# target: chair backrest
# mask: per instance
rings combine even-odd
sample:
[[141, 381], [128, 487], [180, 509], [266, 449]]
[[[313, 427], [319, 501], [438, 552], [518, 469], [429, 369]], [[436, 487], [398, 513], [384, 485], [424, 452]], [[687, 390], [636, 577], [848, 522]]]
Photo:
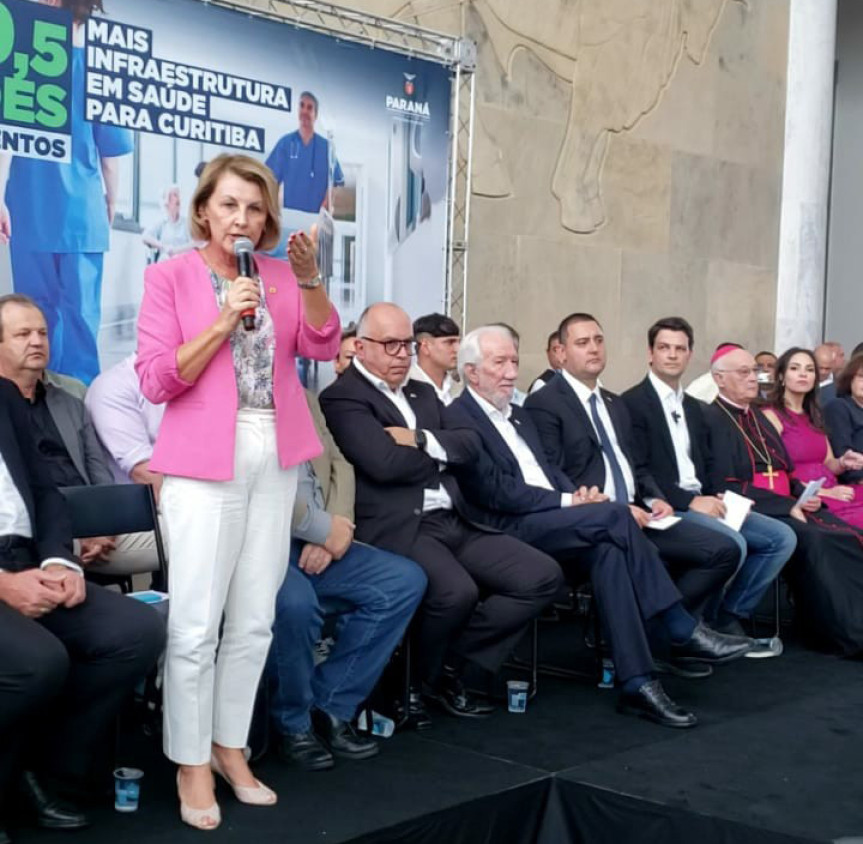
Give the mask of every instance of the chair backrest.
[[76, 538], [87, 538], [95, 536], [114, 536], [124, 534], [153, 531], [154, 535], [160, 575], [157, 588], [164, 588], [166, 583], [167, 562], [154, 493], [151, 485], [133, 483], [127, 484], [66, 487], [59, 490], [66, 500], [72, 518], [72, 535]]
[[66, 499], [71, 514], [73, 537], [86, 538], [96, 536], [108, 536], [154, 530], [156, 526], [156, 511], [151, 486], [138, 484], [118, 484], [114, 485], [93, 485], [61, 488], [60, 491]]

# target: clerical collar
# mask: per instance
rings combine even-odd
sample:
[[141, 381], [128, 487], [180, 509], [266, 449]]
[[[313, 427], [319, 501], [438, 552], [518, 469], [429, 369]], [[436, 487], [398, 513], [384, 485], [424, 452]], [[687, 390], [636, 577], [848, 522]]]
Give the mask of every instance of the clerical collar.
[[682, 404], [684, 393], [682, 386], [678, 385], [677, 391], [661, 379], [651, 370], [648, 373], [648, 379], [653, 386], [659, 397], [663, 402], [669, 396], [674, 396]]
[[499, 417], [506, 421], [509, 420], [512, 414], [512, 406], [508, 403], [505, 410], [500, 410], [476, 392], [468, 385], [467, 390], [485, 414], [491, 418]]
[[381, 377], [372, 373], [360, 362], [358, 358], [354, 357], [352, 362], [357, 371], [381, 392], [386, 392], [394, 394], [400, 394], [404, 385], [410, 377], [410, 372], [407, 373], [402, 383], [395, 389], [391, 388], [389, 384]]
[[739, 410], [745, 414], [749, 412], [750, 405], [745, 406], [737, 404], [726, 397], [720, 393], [717, 397], [720, 400], [724, 403], [738, 410]]

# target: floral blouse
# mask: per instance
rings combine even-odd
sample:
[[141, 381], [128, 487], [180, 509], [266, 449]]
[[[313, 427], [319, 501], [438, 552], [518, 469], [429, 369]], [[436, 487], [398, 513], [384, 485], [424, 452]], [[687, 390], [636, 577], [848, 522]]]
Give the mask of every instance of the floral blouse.
[[[273, 394], [273, 367], [275, 348], [275, 334], [273, 322], [268, 310], [260, 277], [256, 275], [254, 279], [258, 285], [262, 302], [256, 310], [255, 330], [246, 332], [241, 321], [230, 336], [230, 342], [238, 390], [240, 408], [268, 409], [274, 407]], [[223, 307], [231, 282], [211, 269], [210, 277], [219, 307]]]

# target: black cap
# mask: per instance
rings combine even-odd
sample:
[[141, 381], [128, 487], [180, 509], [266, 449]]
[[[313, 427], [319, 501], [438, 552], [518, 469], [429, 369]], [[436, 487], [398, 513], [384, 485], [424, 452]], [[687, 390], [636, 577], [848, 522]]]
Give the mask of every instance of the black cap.
[[413, 322], [413, 332], [415, 337], [422, 335], [429, 335], [436, 338], [451, 337], [458, 337], [461, 333], [457, 324], [450, 317], [437, 313], [422, 316]]

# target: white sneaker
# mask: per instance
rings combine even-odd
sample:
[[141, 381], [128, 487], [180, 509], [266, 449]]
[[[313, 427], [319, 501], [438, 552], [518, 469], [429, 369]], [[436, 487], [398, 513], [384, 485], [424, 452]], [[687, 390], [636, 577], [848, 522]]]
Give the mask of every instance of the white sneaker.
[[745, 654], [746, 658], [760, 659], [778, 657], [784, 652], [784, 646], [782, 640], [778, 636], [769, 638], [755, 639], [755, 647]]

